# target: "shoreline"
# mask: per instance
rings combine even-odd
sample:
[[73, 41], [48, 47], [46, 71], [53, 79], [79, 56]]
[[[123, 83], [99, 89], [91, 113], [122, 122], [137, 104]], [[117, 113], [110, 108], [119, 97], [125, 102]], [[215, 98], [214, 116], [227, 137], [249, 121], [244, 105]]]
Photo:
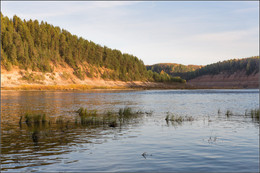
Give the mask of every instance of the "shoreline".
[[188, 84], [172, 84], [156, 83], [158, 85], [149, 85], [143, 86], [145, 85], [125, 86], [104, 86], [92, 85], [76, 84], [70, 85], [72, 84], [66, 85], [39, 85], [35, 84], [27, 85], [23, 85], [8, 87], [1, 87], [1, 91], [79, 91], [108, 90], [168, 90], [172, 89], [181, 90], [186, 90], [207, 89], [260, 89], [258, 88], [253, 88], [233, 87], [204, 87], [192, 86]]
[[[1, 69], [1, 90], [10, 90], [19, 91], [23, 90], [30, 91], [67, 91], [102, 90], [159, 90], [176, 89], [180, 90], [185, 89], [252, 89], [259, 89], [259, 72], [253, 75], [247, 76], [245, 72], [238, 73], [231, 75], [225, 74], [213, 75], [206, 75], [190, 80], [185, 83], [171, 82], [159, 82], [137, 81], [106, 80], [99, 77], [92, 78], [88, 78], [88, 77], [83, 80], [81, 80], [73, 74], [73, 70], [69, 67], [64, 68], [64, 67], [55, 68], [53, 73], [46, 73], [28, 70], [19, 69], [19, 67], [15, 67], [10, 71], [8, 71]], [[69, 78], [64, 78], [64, 73], [69, 74]], [[28, 72], [29, 76], [25, 76]], [[40, 75], [43, 78], [39, 78]]]

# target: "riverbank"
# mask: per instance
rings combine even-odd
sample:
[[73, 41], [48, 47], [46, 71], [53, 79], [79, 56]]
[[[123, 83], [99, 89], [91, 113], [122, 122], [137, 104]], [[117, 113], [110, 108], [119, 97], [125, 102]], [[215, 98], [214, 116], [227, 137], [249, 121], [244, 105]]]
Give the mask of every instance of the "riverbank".
[[85, 85], [81, 84], [61, 85], [39, 85], [35, 84], [27, 85], [23, 85], [8, 87], [1, 87], [1, 90], [15, 90], [36, 91], [69, 91], [80, 90], [78, 91], [85, 90], [152, 90], [173, 89], [244, 89], [246, 88], [234, 87], [200, 87], [192, 86], [188, 84], [182, 84], [182, 85], [158, 83], [148, 84], [146, 82], [146, 85], [137, 85], [117, 86], [105, 86]]
[[64, 67], [55, 68], [52, 73], [46, 73], [20, 69], [18, 67], [14, 67], [12, 70], [8, 71], [2, 68], [1, 73], [1, 89], [4, 90], [78, 90], [101, 89], [170, 89], [187, 88], [187, 85], [184, 83], [173, 82], [169, 83], [153, 82], [133, 81], [127, 82], [115, 80], [105, 80], [99, 77], [88, 78], [88, 77], [82, 80], [75, 76], [72, 69], [69, 67], [64, 68]]
[[246, 88], [250, 89], [259, 88], [259, 80], [260, 76], [259, 72], [248, 75], [247, 76], [246, 71], [237, 71], [232, 74], [225, 72], [221, 72], [220, 74], [214, 75], [206, 75], [200, 76], [196, 78], [189, 80], [188, 83], [189, 85], [197, 87], [206, 87], [204, 88], [211, 87], [220, 87], [225, 88], [229, 87]]
[[95, 90], [99, 89], [116, 90], [134, 90], [138, 89], [142, 90], [147, 89], [189, 89], [188, 85], [182, 84], [166, 84], [162, 83], [142, 82], [133, 82], [131, 83], [126, 83], [123, 85], [110, 85], [104, 86], [106, 85], [95, 85], [79, 84], [59, 85], [47, 85], [33, 84], [23, 85], [13, 86], [9, 86], [1, 87], [1, 90]]
[[101, 78], [86, 78], [83, 80], [78, 79], [73, 73], [72, 69], [68, 68], [59, 68], [54, 70], [54, 72], [50, 73], [37, 72], [28, 70], [28, 71], [17, 68], [13, 68], [11, 71], [7, 71], [2, 68], [1, 73], [1, 90], [87, 90], [100, 89], [115, 90], [113, 89], [122, 90], [127, 90], [138, 89], [142, 90], [157, 89], [232, 89], [255, 88], [259, 87], [258, 73], [253, 76], [245, 77], [245, 75], [239, 80], [240, 75], [232, 76], [226, 76], [216, 77], [212, 76], [205, 78], [196, 78], [185, 83], [170, 82], [172, 83], [134, 81], [128, 82], [113, 80], [105, 80]]

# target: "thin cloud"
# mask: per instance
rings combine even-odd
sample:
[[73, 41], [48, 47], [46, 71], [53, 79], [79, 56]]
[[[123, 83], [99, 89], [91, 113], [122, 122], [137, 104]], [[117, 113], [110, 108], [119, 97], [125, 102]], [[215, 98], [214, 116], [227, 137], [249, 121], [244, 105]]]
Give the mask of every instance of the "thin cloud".
[[259, 38], [259, 28], [253, 27], [255, 28], [252, 28], [244, 30], [237, 30], [231, 31], [217, 32], [213, 33], [201, 34], [194, 36], [193, 39], [203, 41], [218, 42], [222, 42], [224, 43], [228, 41], [228, 42], [232, 42], [241, 40], [245, 39], [249, 39], [253, 37]]
[[[12, 15], [16, 14], [23, 18], [34, 18], [51, 17], [66, 16], [74, 14], [80, 14], [83, 12], [89, 12], [89, 11], [93, 12], [101, 10], [106, 10], [120, 7], [133, 5], [139, 3], [139, 2], [125, 2], [114, 1], [110, 2], [104, 1], [82, 2], [47, 2], [49, 3], [39, 1], [37, 2], [31, 2], [25, 1], [21, 2], [17, 1], [13, 2], [13, 1], [9, 2], [6, 1], [2, 2], [2, 10], [5, 15], [7, 15], [11, 17]], [[20, 9], [19, 9], [22, 5], [24, 7]]]
[[258, 12], [259, 11], [259, 7], [255, 6], [257, 7], [243, 8], [232, 11], [235, 13], [245, 13]]

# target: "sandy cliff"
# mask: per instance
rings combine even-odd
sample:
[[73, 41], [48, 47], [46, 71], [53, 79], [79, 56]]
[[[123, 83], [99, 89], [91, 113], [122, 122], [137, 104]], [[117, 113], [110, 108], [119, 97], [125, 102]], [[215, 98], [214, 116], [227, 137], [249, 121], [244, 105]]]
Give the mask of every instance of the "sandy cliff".
[[54, 71], [51, 73], [47, 73], [37, 72], [29, 70], [28, 71], [22, 70], [17, 67], [13, 68], [10, 72], [2, 68], [1, 71], [1, 88], [4, 89], [52, 89], [83, 89], [101, 88], [108, 89], [139, 88], [160, 88], [164, 89], [171, 88], [185, 88], [186, 86], [185, 84], [175, 83], [168, 84], [164, 83], [152, 82], [145, 82], [137, 81], [129, 82], [109, 80], [105, 80], [101, 78], [89, 78], [87, 77], [82, 81], [73, 74], [73, 69], [67, 66], [68, 67], [62, 67], [54, 68]]
[[53, 73], [49, 73], [35, 72], [22, 70], [17, 67], [13, 68], [10, 72], [2, 68], [1, 71], [1, 89], [16, 89], [14, 88], [22, 89], [76, 89], [87, 88], [86, 85], [90, 88], [105, 88], [109, 89], [132, 88], [155, 89], [176, 89], [209, 88], [259, 88], [259, 73], [255, 73], [248, 76], [244, 71], [233, 73], [235, 74], [222, 73], [215, 75], [204, 75], [188, 81], [187, 84], [173, 83], [164, 83], [146, 82], [136, 81], [132, 82], [128, 82], [109, 80], [105, 80], [101, 78], [89, 78], [87, 77], [82, 81], [73, 74], [73, 69], [67, 66], [68, 67], [59, 67], [54, 69]]
[[259, 88], [259, 73], [260, 72], [249, 75], [247, 75], [245, 71], [239, 71], [241, 72], [236, 72], [232, 74], [225, 73], [221, 73], [217, 75], [204, 75], [193, 79], [188, 81], [187, 83], [192, 86], [197, 87], [214, 87], [219, 88], [217, 87], [223, 88], [221, 87], [234, 88]]

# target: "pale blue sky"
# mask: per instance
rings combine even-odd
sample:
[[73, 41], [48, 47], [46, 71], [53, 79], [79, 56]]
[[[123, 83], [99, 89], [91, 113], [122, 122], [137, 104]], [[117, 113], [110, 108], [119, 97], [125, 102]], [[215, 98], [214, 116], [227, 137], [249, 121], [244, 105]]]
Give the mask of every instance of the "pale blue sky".
[[210, 1], [204, 2], [200, 1], [194, 2], [187, 1], [183, 2], [175, 1], [152, 1], [148, 2], [134, 1], [111, 1], [107, 2], [93, 1], [77, 1], [79, 2], [65, 1], [48, 2], [41, 1], [31, 2], [33, 1], [11, 2], [3, 1], [1, 4], [2, 13], [6, 16], [11, 17], [15, 14], [23, 19], [35, 19], [45, 21], [53, 25], [63, 28], [76, 35], [92, 41], [101, 45], [105, 45], [111, 48], [120, 50], [124, 53], [132, 54], [143, 60], [146, 65], [158, 63], [166, 63], [199, 64], [203, 65], [232, 58], [240, 58], [259, 55], [259, 2], [238, 1], [222, 2], [224, 1], [216, 2]]

